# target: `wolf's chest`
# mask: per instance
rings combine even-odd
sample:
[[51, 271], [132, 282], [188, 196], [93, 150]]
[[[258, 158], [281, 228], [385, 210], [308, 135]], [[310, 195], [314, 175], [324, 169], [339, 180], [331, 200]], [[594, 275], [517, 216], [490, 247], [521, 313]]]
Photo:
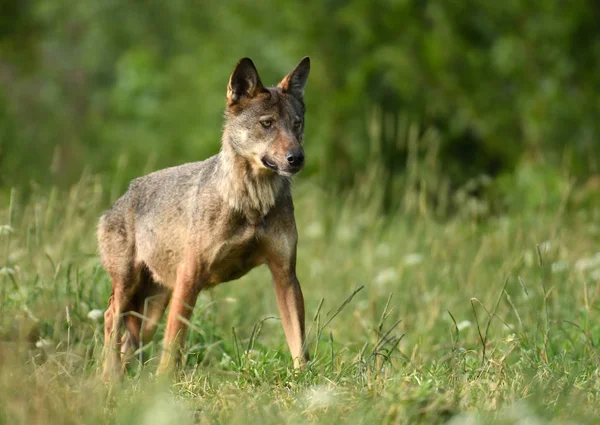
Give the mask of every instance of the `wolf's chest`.
[[260, 227], [249, 227], [241, 231], [236, 233], [220, 243], [212, 249], [206, 259], [205, 266], [205, 278], [210, 286], [240, 278], [254, 268], [264, 263], [265, 259], [264, 251], [262, 241], [264, 234], [264, 229]]

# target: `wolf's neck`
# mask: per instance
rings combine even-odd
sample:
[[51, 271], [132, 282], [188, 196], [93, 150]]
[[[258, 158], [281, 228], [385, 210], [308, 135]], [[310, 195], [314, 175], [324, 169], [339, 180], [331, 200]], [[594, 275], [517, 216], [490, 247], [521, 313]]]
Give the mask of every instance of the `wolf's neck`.
[[219, 191], [224, 200], [232, 209], [241, 213], [250, 219], [264, 217], [275, 205], [278, 197], [287, 185], [287, 179], [271, 172], [265, 172], [252, 165], [248, 160], [235, 153], [231, 147], [225, 143], [219, 155], [220, 167], [223, 173], [219, 183]]

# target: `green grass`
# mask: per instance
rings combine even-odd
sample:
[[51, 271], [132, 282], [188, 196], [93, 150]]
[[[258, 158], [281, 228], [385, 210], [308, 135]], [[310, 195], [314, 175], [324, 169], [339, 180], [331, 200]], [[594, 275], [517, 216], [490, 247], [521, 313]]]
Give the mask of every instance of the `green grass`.
[[600, 264], [600, 208], [575, 208], [565, 203], [545, 211], [531, 211], [479, 221], [457, 218], [443, 222], [436, 221], [423, 206], [408, 209], [409, 200], [397, 214], [380, 215], [372, 185], [366, 183], [348, 196], [332, 199], [309, 182], [299, 181], [295, 189], [299, 234], [298, 273], [306, 299], [308, 338], [313, 362], [305, 371], [294, 373], [279, 320], [269, 272], [259, 268], [244, 278], [201, 294], [192, 322], [184, 371], [173, 381], [154, 377], [164, 322], [156, 338], [143, 349], [151, 360], [142, 368], [134, 364], [122, 384], [107, 388], [99, 377], [103, 340], [102, 321], [89, 318], [90, 311], [105, 308], [110, 289], [109, 279], [99, 265], [95, 240], [95, 223], [111, 192], [98, 179], [87, 176], [68, 192], [36, 190], [27, 202], [20, 201], [18, 190], [4, 199], [0, 212], [0, 370], [0, 424], [180, 424], [203, 423], [246, 424], [252, 421], [262, 424], [300, 423], [429, 424], [596, 424], [600, 413], [598, 367]]

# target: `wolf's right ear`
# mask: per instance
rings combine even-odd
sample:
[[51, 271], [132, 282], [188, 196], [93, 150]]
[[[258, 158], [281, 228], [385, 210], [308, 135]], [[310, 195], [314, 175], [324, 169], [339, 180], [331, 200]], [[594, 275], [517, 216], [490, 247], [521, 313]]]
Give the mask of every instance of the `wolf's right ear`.
[[228, 105], [233, 105], [239, 103], [244, 97], [251, 98], [261, 92], [265, 91], [257, 71], [251, 59], [247, 58], [242, 58], [237, 64], [233, 72], [230, 77], [227, 92], [227, 101]]

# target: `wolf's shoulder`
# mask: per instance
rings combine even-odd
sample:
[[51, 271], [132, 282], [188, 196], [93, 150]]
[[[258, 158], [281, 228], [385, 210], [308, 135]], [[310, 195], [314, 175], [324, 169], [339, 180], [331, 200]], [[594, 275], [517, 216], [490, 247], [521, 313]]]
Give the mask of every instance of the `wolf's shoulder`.
[[205, 185], [215, 177], [218, 164], [217, 155], [202, 161], [192, 162], [159, 170], [132, 180], [127, 191], [122, 197], [137, 213], [143, 213], [160, 205], [164, 207], [181, 204], [192, 198], [199, 188]]
[[149, 185], [164, 185], [168, 186], [173, 183], [179, 183], [188, 180], [194, 180], [210, 174], [216, 169], [217, 163], [217, 156], [215, 155], [205, 160], [187, 163], [158, 170], [144, 176], [133, 179], [129, 187], [132, 189]]

